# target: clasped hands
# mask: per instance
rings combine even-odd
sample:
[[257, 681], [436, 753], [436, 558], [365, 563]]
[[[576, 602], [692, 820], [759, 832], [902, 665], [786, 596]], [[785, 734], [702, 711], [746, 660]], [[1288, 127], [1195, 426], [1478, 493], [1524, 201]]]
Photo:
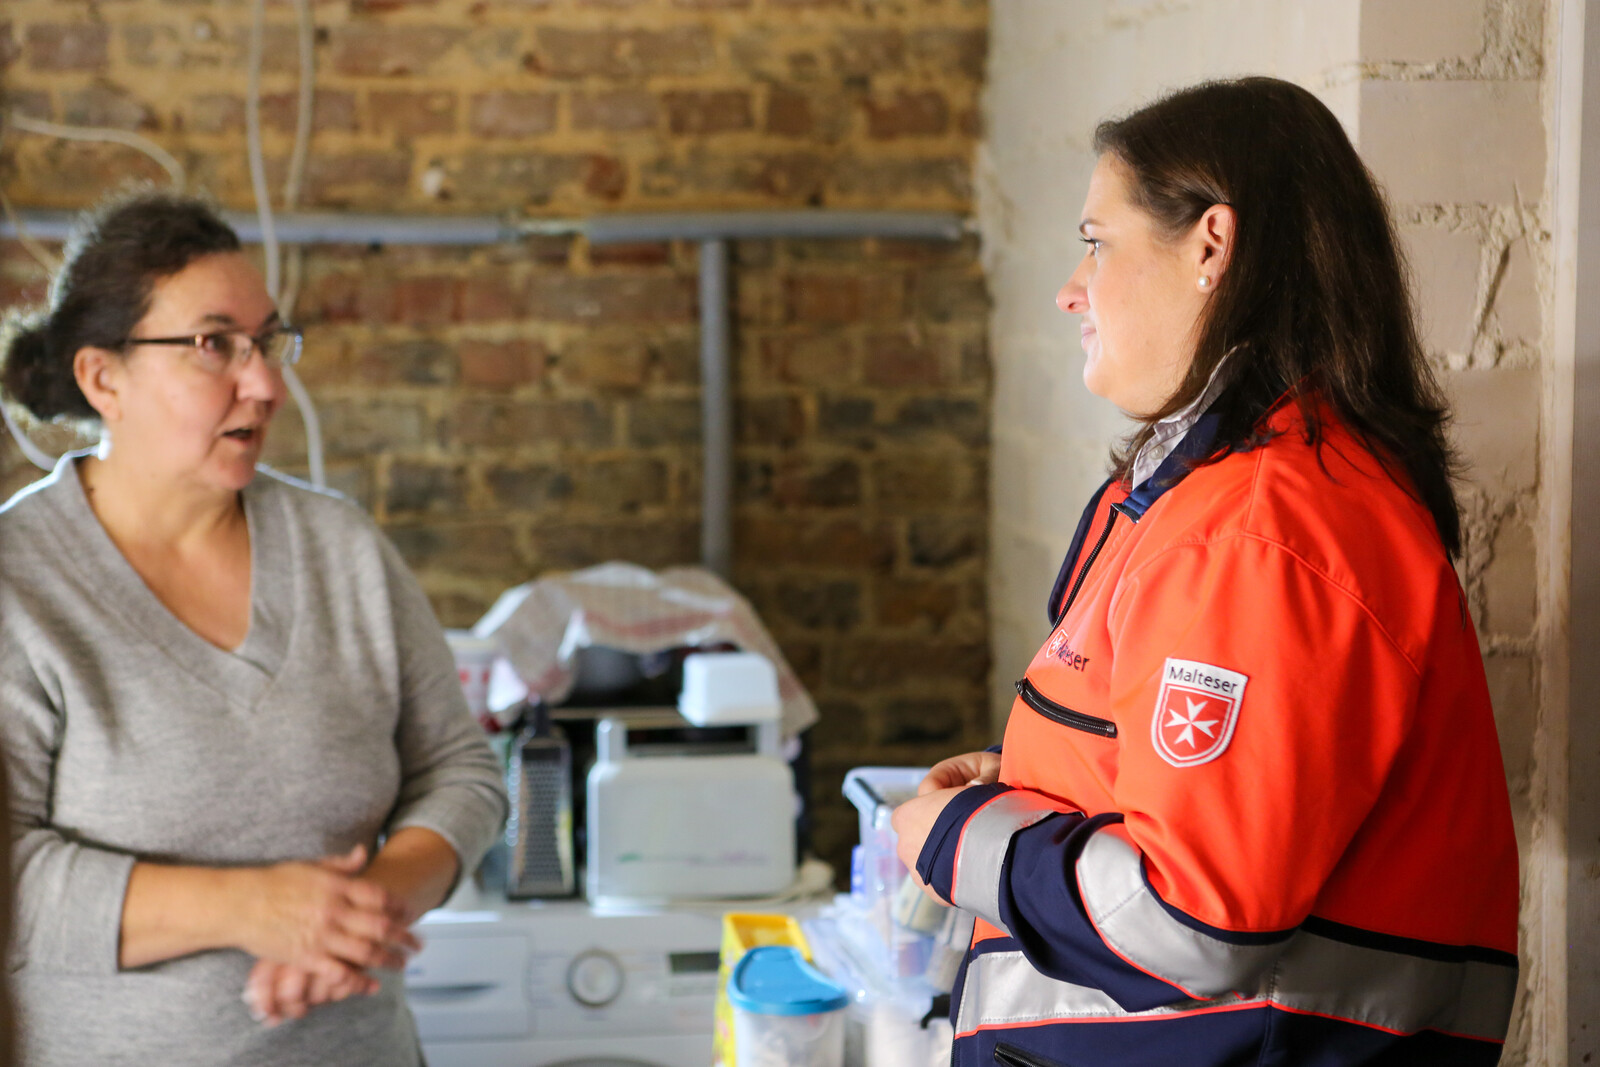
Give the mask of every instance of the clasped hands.
[[919, 784], [917, 797], [898, 806], [892, 814], [892, 825], [897, 835], [897, 854], [911, 876], [927, 894], [937, 900], [942, 899], [923, 883], [916, 870], [917, 862], [927, 838], [945, 807], [954, 796], [969, 786], [997, 782], [1002, 758], [996, 753], [984, 751], [963, 754], [942, 761], [934, 766]]
[[370, 995], [380, 988], [372, 969], [400, 969], [421, 944], [409, 928], [416, 917], [399, 897], [374, 882], [359, 877], [367, 862], [367, 850], [360, 844], [347, 853], [313, 862], [290, 861], [255, 870], [244, 921], [243, 948], [258, 958], [242, 995], [253, 1016], [267, 1025], [304, 1017], [312, 1008], [356, 995]]

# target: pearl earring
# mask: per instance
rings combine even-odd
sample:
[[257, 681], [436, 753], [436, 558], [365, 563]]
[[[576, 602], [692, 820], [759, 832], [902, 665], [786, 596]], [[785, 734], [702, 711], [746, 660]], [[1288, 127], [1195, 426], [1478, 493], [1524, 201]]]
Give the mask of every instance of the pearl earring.
[[1200, 276], [1198, 281], [1199, 287], [1203, 290], [1209, 288], [1211, 280], [1208, 276]]

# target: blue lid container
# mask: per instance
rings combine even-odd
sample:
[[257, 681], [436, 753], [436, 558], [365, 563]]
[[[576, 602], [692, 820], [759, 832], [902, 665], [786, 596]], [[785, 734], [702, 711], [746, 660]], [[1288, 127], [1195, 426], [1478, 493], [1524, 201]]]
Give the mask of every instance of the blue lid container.
[[729, 980], [728, 997], [733, 1006], [750, 1013], [774, 1016], [795, 1016], [821, 1014], [842, 1009], [850, 1002], [845, 991], [806, 962], [798, 949], [792, 946], [762, 946], [748, 950], [734, 967]]

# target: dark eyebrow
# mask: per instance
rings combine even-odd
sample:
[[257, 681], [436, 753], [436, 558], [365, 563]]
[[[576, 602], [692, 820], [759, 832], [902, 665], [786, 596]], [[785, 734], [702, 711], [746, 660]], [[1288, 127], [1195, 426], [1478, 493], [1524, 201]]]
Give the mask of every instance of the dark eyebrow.
[[[220, 313], [213, 313], [203, 316], [198, 323], [199, 327], [218, 326], [228, 329], [242, 328], [238, 322], [232, 316]], [[276, 309], [262, 322], [259, 333], [281, 323], [280, 313]]]

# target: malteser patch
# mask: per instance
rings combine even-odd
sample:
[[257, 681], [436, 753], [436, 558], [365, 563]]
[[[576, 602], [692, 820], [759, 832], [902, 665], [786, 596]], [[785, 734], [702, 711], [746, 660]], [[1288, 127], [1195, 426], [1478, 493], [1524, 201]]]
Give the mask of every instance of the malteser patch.
[[1214, 760], [1226, 750], [1234, 733], [1248, 677], [1243, 674], [1205, 663], [1169, 658], [1165, 662], [1155, 713], [1152, 720], [1152, 737], [1155, 748], [1162, 758], [1176, 767], [1196, 766]]

